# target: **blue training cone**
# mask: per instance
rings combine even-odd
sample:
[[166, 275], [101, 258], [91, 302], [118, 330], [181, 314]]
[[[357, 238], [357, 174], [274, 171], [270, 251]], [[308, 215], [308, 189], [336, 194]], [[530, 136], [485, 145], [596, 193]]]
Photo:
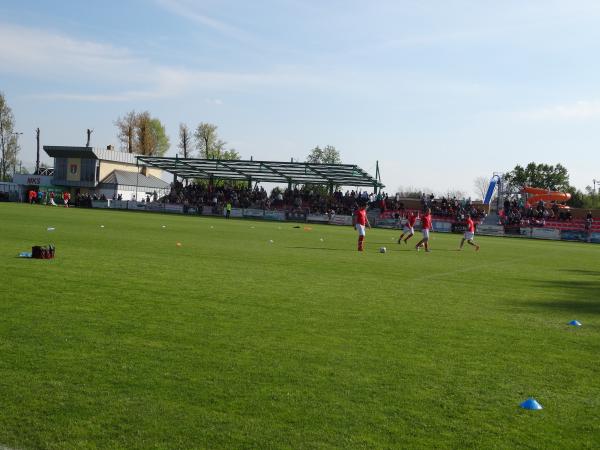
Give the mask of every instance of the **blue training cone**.
[[528, 398], [528, 399], [520, 404], [520, 407], [524, 409], [533, 410], [539, 410], [543, 409], [542, 405], [537, 402], [534, 398]]
[[579, 321], [575, 320], [571, 320], [573, 321], [569, 322], [569, 325], [575, 326], [580, 327], [578, 326], [582, 326], [582, 325]]

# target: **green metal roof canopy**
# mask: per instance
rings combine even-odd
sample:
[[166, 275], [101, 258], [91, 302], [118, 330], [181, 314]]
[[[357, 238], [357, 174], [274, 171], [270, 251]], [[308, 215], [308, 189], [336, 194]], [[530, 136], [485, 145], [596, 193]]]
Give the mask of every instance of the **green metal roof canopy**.
[[268, 161], [201, 159], [172, 157], [146, 156], [137, 156], [138, 162], [159, 168], [184, 178], [221, 179], [283, 183], [336, 185], [353, 186], [366, 186], [384, 188], [383, 184], [356, 165], [348, 164], [318, 164], [299, 162], [282, 162]]

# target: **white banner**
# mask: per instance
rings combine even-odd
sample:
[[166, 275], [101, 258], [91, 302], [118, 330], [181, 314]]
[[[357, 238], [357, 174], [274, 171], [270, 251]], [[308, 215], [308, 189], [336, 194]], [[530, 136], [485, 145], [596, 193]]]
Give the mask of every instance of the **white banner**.
[[248, 217], [258, 217], [263, 218], [264, 216], [264, 211], [261, 209], [256, 209], [248, 208], [243, 210], [243, 216]]
[[352, 216], [340, 215], [336, 215], [331, 218], [329, 222], [330, 224], [339, 225], [352, 225]]
[[477, 234], [483, 235], [498, 236], [503, 236], [504, 234], [504, 230], [503, 226], [495, 225], [482, 225], [484, 224], [477, 226], [476, 230]]
[[243, 217], [243, 209], [239, 208], [232, 208], [231, 210], [230, 217], [235, 217], [239, 218]]
[[269, 220], [285, 221], [285, 213], [282, 211], [272, 211], [266, 210], [268, 211], [264, 211], [264, 219]]
[[52, 184], [53, 176], [45, 176], [26, 174], [15, 174], [13, 178], [13, 182], [21, 185], [42, 186], [51, 186]]
[[539, 239], [543, 239], [560, 240], [560, 230], [555, 229], [551, 228], [532, 228], [531, 233], [531, 237]]
[[174, 213], [183, 213], [183, 205], [179, 204], [170, 204], [166, 203], [165, 205], [164, 203], [164, 210], [165, 212]]
[[329, 216], [326, 214], [308, 214], [307, 217], [307, 221], [310, 222], [318, 222], [325, 223], [329, 222]]
[[452, 222], [434, 220], [433, 219], [432, 224], [433, 230], [436, 232], [448, 232], [448, 233], [452, 231]]

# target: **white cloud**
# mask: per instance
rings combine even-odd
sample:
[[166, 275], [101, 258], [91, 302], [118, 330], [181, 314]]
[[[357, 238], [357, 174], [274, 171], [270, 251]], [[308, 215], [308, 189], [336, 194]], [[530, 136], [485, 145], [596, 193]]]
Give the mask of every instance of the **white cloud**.
[[191, 4], [185, 1], [177, 0], [156, 0], [157, 5], [174, 14], [199, 25], [206, 27], [218, 32], [222, 35], [242, 41], [247, 41], [252, 39], [251, 35], [240, 29], [229, 24], [202, 13], [197, 10], [197, 4]]
[[325, 83], [325, 79], [294, 67], [281, 67], [262, 72], [233, 72], [207, 71], [157, 64], [150, 60], [137, 56], [128, 49], [87, 40], [80, 40], [63, 33], [0, 23], [0, 73], [8, 73], [42, 81], [45, 86], [63, 85], [68, 82], [91, 87], [75, 87], [72, 92], [53, 92], [37, 93], [34, 97], [43, 99], [100, 102], [123, 101], [154, 98], [176, 97], [196, 91], [212, 94], [216, 91], [244, 90], [253, 87], [295, 85], [317, 85]]
[[586, 120], [600, 117], [600, 101], [579, 101], [567, 104], [557, 105], [535, 109], [518, 113], [519, 117], [532, 120]]
[[116, 76], [124, 68], [131, 69], [142, 62], [127, 50], [109, 45], [85, 40], [78, 40], [61, 33], [48, 31], [2, 23], [0, 27], [0, 71], [7, 72], [35, 74], [61, 74], [68, 77], [70, 72], [102, 75], [106, 77]]

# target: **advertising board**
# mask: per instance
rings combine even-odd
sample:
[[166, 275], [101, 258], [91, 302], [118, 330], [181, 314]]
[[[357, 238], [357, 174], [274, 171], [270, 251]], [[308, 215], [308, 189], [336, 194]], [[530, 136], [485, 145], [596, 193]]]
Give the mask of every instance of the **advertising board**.
[[476, 230], [477, 234], [492, 236], [503, 236], [504, 234], [504, 227], [503, 227], [499, 225], [482, 225], [484, 224], [477, 226]]
[[531, 238], [542, 239], [559, 240], [561, 236], [560, 230], [552, 228], [541, 228], [535, 227], [531, 229]]
[[285, 219], [285, 213], [282, 211], [273, 211], [267, 210], [265, 211], [264, 212], [264, 219], [269, 220], [284, 221]]
[[243, 211], [243, 215], [244, 217], [263, 218], [264, 216], [264, 211], [261, 209], [245, 208]]
[[330, 219], [329, 223], [335, 225], [342, 225], [340, 226], [347, 225], [352, 225], [352, 216], [344, 215], [335, 215]]

